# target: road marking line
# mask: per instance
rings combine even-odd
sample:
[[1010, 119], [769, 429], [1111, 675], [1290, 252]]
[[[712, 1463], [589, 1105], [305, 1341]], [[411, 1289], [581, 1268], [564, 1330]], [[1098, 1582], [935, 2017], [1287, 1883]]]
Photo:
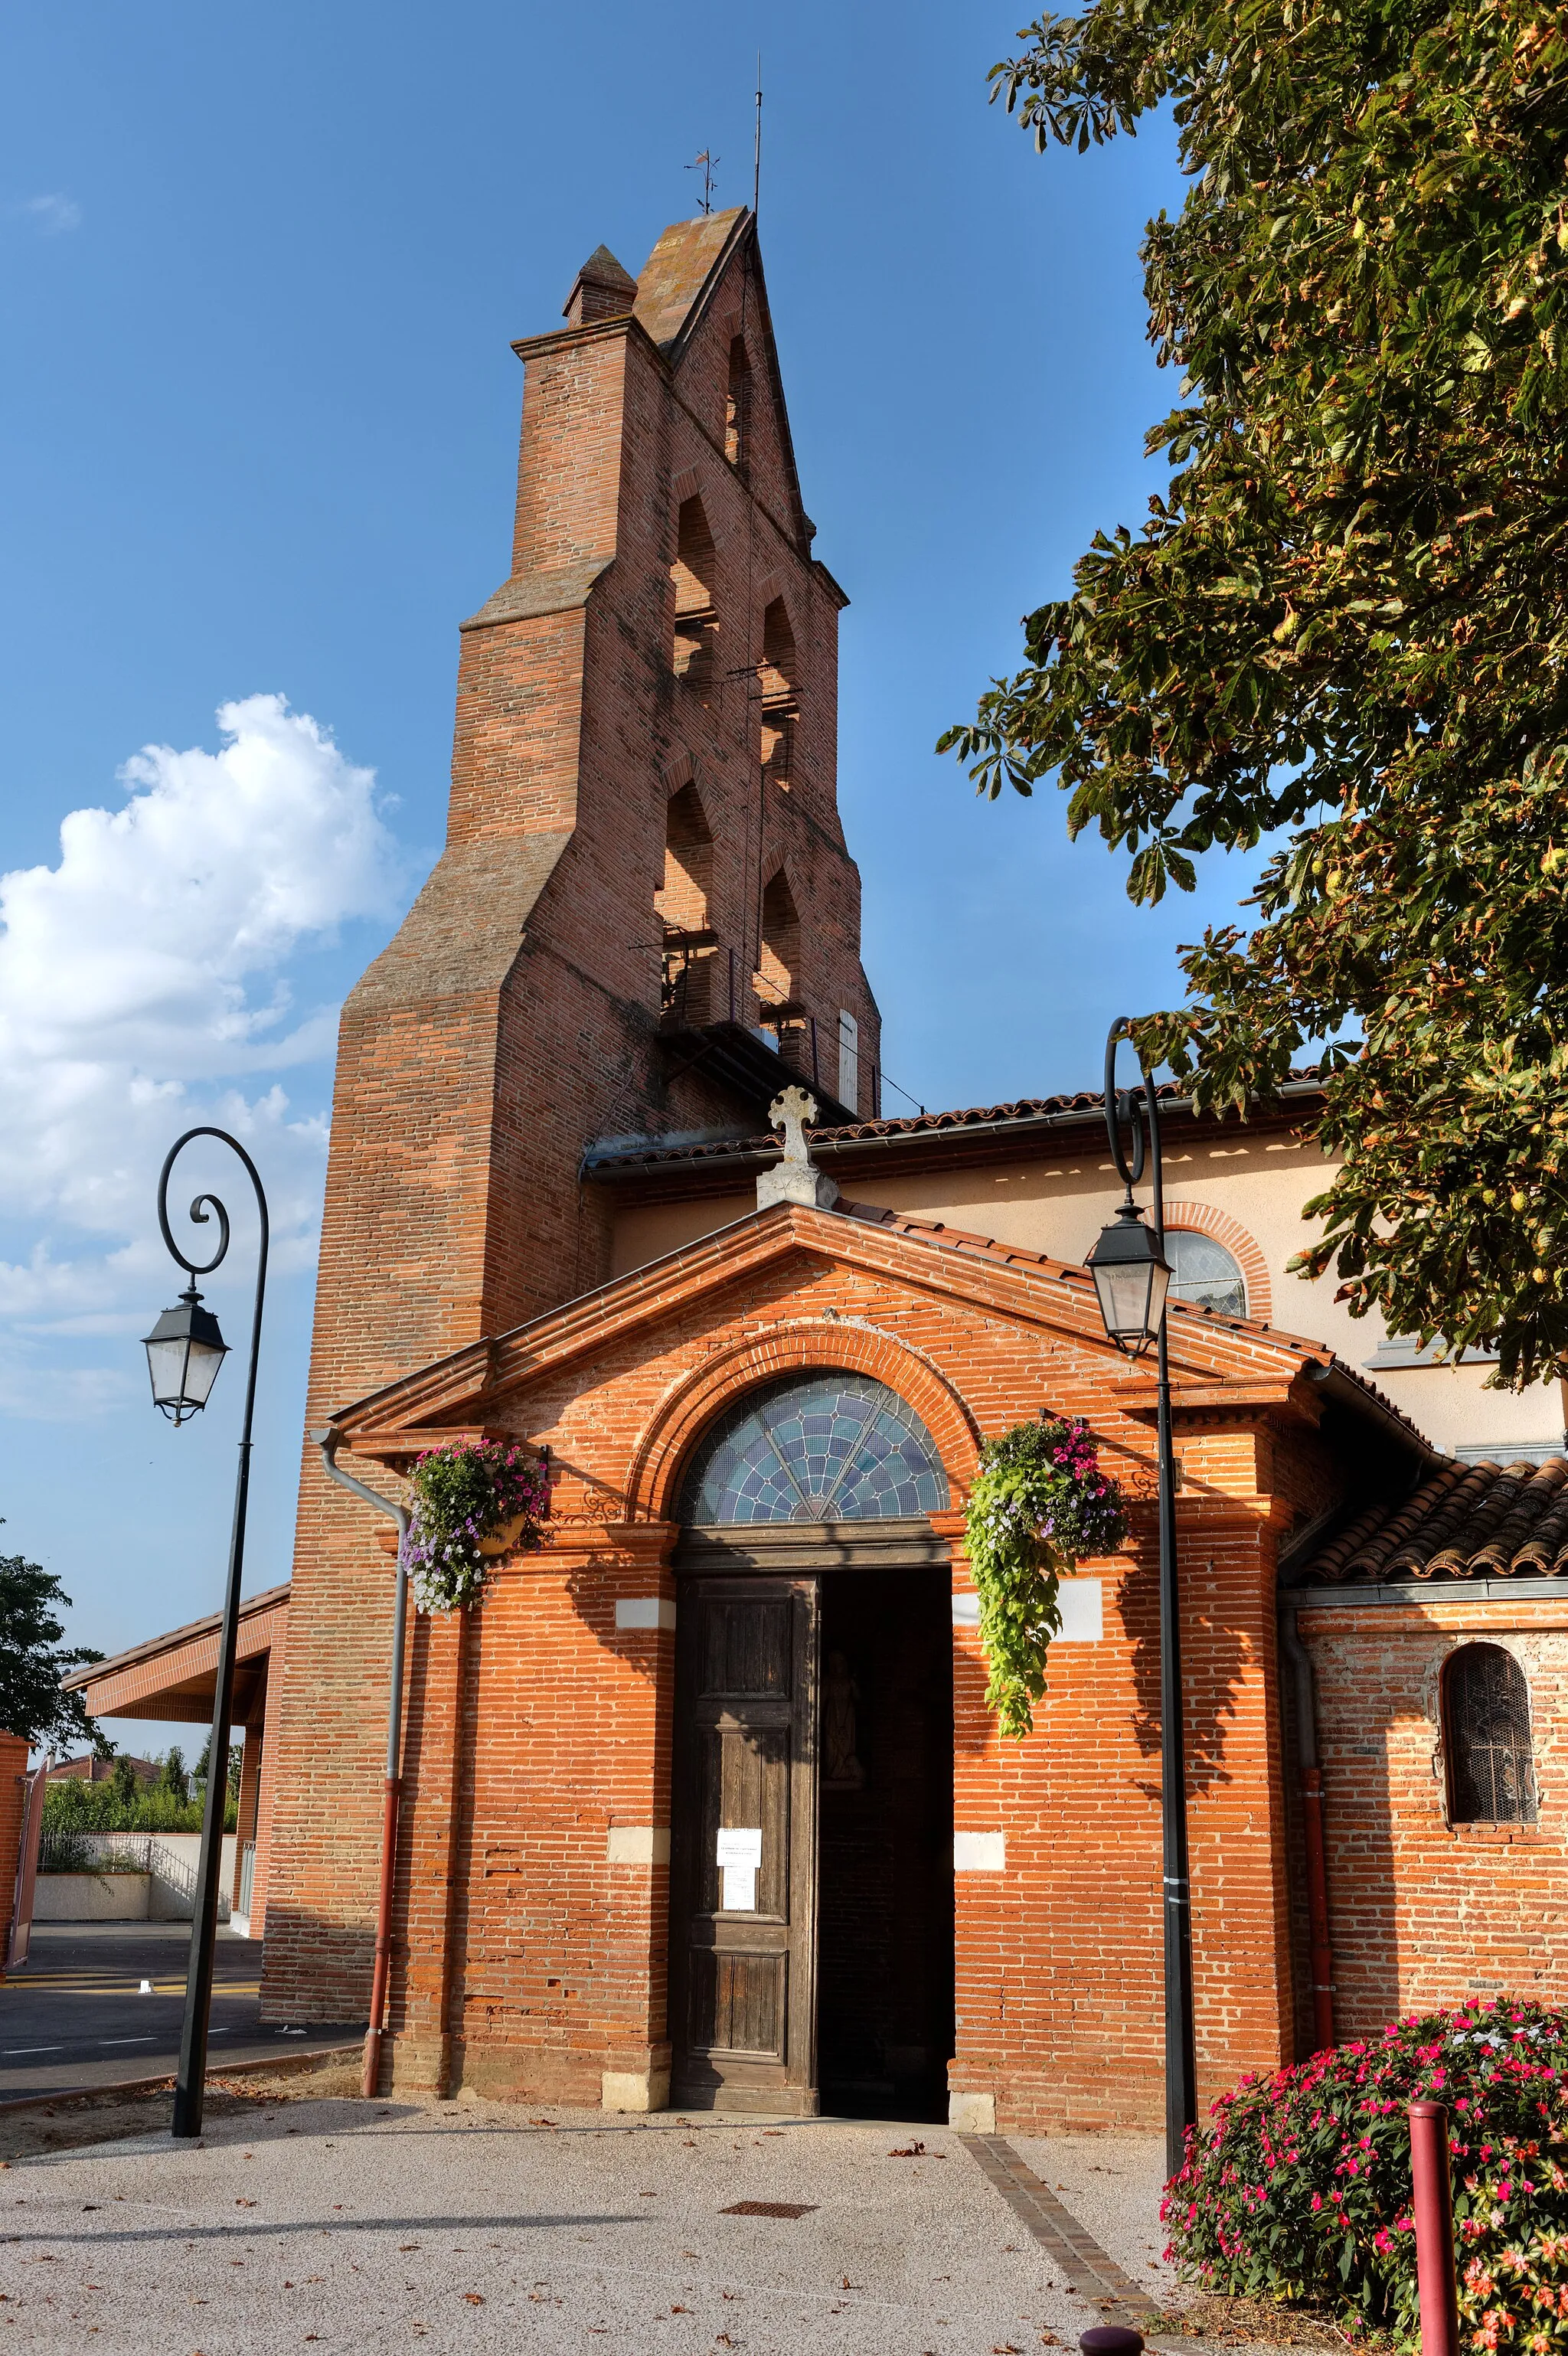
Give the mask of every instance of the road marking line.
[[28, 2049], [5, 2049], [3, 2058], [14, 2058], [24, 2055], [59, 2051], [65, 2050], [64, 2045], [48, 2045]]
[[107, 2046], [127, 2045], [134, 2043], [157, 2041], [152, 2035], [135, 2037], [97, 2040], [101, 2045]]

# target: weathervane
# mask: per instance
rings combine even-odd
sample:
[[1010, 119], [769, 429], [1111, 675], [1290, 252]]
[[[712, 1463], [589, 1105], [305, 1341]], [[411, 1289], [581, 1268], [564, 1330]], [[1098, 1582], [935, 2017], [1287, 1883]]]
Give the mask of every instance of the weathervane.
[[709, 150], [699, 151], [694, 162], [683, 167], [688, 170], [701, 170], [703, 176], [702, 186], [701, 210], [704, 216], [711, 215], [713, 196], [716, 186], [715, 170], [721, 158], [710, 155]]

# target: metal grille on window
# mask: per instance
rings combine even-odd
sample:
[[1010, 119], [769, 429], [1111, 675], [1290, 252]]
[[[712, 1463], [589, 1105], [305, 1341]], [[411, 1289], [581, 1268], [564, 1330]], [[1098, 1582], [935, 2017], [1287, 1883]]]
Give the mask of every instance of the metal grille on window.
[[698, 1525], [778, 1522], [823, 1522], [908, 1516], [941, 1509], [948, 1504], [948, 1486], [932, 1438], [917, 1414], [888, 1387], [867, 1378], [827, 1372], [774, 1382], [738, 1402], [701, 1443], [683, 1487], [681, 1519]]
[[1444, 1693], [1445, 1744], [1448, 1763], [1451, 1820], [1455, 1822], [1535, 1822], [1537, 1806], [1526, 1680], [1516, 1660], [1500, 1647], [1477, 1643], [1457, 1649], [1447, 1665]]
[[1194, 1231], [1167, 1228], [1165, 1251], [1172, 1271], [1169, 1297], [1229, 1315], [1246, 1317], [1247, 1311], [1245, 1285], [1238, 1263], [1224, 1248], [1207, 1236]]

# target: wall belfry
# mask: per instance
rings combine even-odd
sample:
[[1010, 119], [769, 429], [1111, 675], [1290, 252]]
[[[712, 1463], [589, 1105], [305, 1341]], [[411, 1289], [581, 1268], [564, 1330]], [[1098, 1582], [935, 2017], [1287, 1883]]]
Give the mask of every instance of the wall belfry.
[[[379, 1385], [586, 1290], [611, 1273], [604, 1197], [578, 1181], [584, 1149], [607, 1136], [766, 1130], [766, 1104], [796, 1072], [815, 1087], [826, 1119], [875, 1115], [879, 1016], [859, 961], [859, 878], [839, 829], [836, 786], [837, 586], [810, 551], [752, 215], [741, 209], [674, 225], [635, 281], [602, 246], [581, 267], [559, 328], [516, 344], [526, 371], [511, 573], [462, 628], [447, 846], [399, 933], [347, 999], [341, 1023], [310, 1386], [309, 1424]], [[320, 1778], [336, 1778], [351, 1815], [367, 1804], [364, 1679], [380, 1676], [382, 1567], [362, 1518], [327, 1486], [305, 1451], [282, 1742], [309, 1743], [294, 1826], [280, 1804], [276, 1937], [287, 1944], [287, 1875], [334, 1810]], [[376, 1597], [361, 1661], [344, 1618], [353, 1593]], [[859, 1101], [835, 1103], [847, 1067]], [[859, 1059], [841, 1064], [843, 1036], [859, 1036]]]
[[[448, 846], [400, 934], [353, 993], [343, 1014], [315, 1392], [322, 1407], [592, 1285], [608, 1271], [600, 1214], [579, 1197], [581, 1151], [604, 1135], [763, 1126], [779, 1076], [747, 1053], [758, 1032], [833, 1098], [841, 1013], [859, 1026], [862, 1100], [847, 1111], [870, 1116], [878, 1016], [859, 964], [859, 877], [842, 843], [836, 791], [837, 584], [810, 553], [751, 214], [735, 210], [670, 228], [635, 283], [602, 246], [581, 268], [560, 329], [516, 345], [527, 370], [511, 575], [462, 629]], [[338, 1270], [357, 1291], [351, 1332], [335, 1333]], [[365, 1301], [359, 1269], [386, 1270], [386, 1297]], [[671, 1033], [712, 1026], [733, 1034], [671, 1045]]]

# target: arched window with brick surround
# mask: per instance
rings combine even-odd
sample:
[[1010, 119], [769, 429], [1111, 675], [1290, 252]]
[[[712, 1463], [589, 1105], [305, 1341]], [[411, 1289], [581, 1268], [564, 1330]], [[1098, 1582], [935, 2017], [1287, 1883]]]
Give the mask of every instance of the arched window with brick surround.
[[749, 448], [752, 373], [744, 340], [737, 336], [731, 342], [726, 402], [724, 446], [727, 462], [743, 473], [749, 459]]
[[1267, 1264], [1254, 1237], [1230, 1212], [1201, 1197], [1168, 1199], [1164, 1208], [1168, 1252], [1174, 1272], [1172, 1297], [1217, 1312], [1267, 1323], [1273, 1315], [1271, 1281]]
[[715, 675], [715, 645], [718, 625], [715, 605], [716, 550], [701, 498], [693, 496], [682, 501], [677, 512], [677, 549], [671, 571], [675, 590], [676, 618], [673, 667], [677, 677], [706, 699], [713, 687]]
[[702, 1025], [714, 1018], [713, 991], [715, 942], [709, 927], [709, 897], [711, 886], [713, 838], [697, 786], [689, 781], [669, 798], [667, 809], [667, 835], [662, 881], [654, 899], [664, 934], [661, 1020], [678, 1028]]
[[948, 1483], [932, 1436], [920, 1417], [888, 1386], [865, 1376], [831, 1368], [792, 1375], [749, 1392], [727, 1411], [699, 1443], [681, 1489], [680, 1519], [689, 1525], [832, 1522], [912, 1516], [943, 1509], [948, 1504]]
[[762, 727], [761, 755], [764, 779], [787, 792], [793, 783], [795, 739], [799, 715], [796, 646], [786, 606], [782, 597], [773, 599], [764, 610], [763, 659], [760, 670], [762, 695]]
[[1241, 1268], [1232, 1253], [1213, 1237], [1189, 1230], [1168, 1226], [1166, 1230], [1167, 1257], [1172, 1270], [1170, 1297], [1230, 1316], [1244, 1317], [1248, 1314], [1246, 1287]]
[[1459, 1646], [1445, 1663], [1442, 1690], [1443, 1748], [1446, 1762], [1450, 1820], [1454, 1823], [1534, 1823], [1537, 1812], [1528, 1688], [1522, 1669], [1510, 1654], [1497, 1644], [1474, 1643]]
[[801, 945], [799, 916], [785, 873], [781, 867], [766, 884], [761, 905], [761, 940], [757, 980], [758, 996], [765, 1008], [792, 1007], [798, 995]]

